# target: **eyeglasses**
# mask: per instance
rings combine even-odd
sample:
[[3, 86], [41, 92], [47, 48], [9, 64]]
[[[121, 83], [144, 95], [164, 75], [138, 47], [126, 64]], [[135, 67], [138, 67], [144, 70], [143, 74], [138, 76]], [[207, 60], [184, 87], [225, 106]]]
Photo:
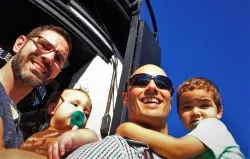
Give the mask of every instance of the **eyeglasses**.
[[[172, 96], [174, 92], [172, 81], [167, 77], [162, 75], [152, 76], [148, 74], [142, 73], [141, 74], [137, 74], [130, 78], [128, 82], [129, 85], [132, 86], [147, 86], [150, 81], [153, 80], [154, 80], [155, 83], [158, 88], [167, 90], [171, 91], [170, 92]], [[127, 87], [127, 82], [126, 84], [126, 89]]]
[[[69, 62], [68, 62], [66, 57], [63, 55], [61, 54], [63, 53], [58, 52], [50, 42], [44, 38], [40, 36], [30, 36], [30, 38], [27, 38], [32, 41], [35, 45], [42, 53], [47, 54], [53, 52], [55, 52], [55, 56], [54, 58], [55, 62], [61, 69], [64, 68], [69, 65]], [[32, 37], [39, 38], [36, 40], [32, 39]]]

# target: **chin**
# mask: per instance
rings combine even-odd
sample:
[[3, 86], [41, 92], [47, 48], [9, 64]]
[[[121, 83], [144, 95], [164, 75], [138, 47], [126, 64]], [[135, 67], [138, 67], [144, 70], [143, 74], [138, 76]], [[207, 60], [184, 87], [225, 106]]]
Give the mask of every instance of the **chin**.
[[196, 127], [193, 125], [191, 126], [184, 126], [190, 131], [191, 131]]

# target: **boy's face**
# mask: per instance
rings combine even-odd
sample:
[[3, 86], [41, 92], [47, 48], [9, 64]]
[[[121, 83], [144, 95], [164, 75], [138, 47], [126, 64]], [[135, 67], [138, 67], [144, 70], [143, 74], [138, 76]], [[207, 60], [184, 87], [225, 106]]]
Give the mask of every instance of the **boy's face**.
[[212, 92], [208, 92], [204, 90], [200, 89], [197, 90], [189, 91], [188, 91], [181, 94], [179, 98], [179, 107], [178, 112], [181, 119], [184, 125], [187, 129], [192, 130], [196, 124], [198, 122], [203, 119], [208, 118], [216, 118], [220, 119], [222, 115], [222, 106], [218, 108], [217, 107], [213, 99]]
[[56, 104], [55, 106], [51, 106], [52, 102], [49, 107], [53, 109], [49, 109], [49, 113], [52, 115], [50, 125], [51, 126], [59, 130], [64, 129], [71, 129], [72, 127], [72, 125], [70, 123], [71, 116], [75, 111], [79, 111], [84, 112], [84, 113], [86, 116], [83, 126], [84, 128], [89, 117], [91, 112], [91, 102], [86, 94], [81, 91], [77, 90], [65, 90], [62, 95], [60, 99]]

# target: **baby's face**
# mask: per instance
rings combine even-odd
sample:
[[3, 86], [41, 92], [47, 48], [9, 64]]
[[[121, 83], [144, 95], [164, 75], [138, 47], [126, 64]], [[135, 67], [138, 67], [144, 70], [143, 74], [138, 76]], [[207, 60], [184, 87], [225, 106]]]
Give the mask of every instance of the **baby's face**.
[[58, 103], [57, 104], [57, 108], [53, 116], [54, 123], [56, 123], [52, 126], [57, 129], [71, 129], [72, 127], [71, 123], [70, 125], [70, 119], [73, 112], [79, 111], [84, 112], [84, 113], [86, 117], [84, 123], [82, 127], [85, 127], [88, 117], [89, 118], [91, 111], [91, 102], [89, 98], [84, 92], [77, 90], [65, 90], [62, 95]]
[[212, 93], [201, 89], [197, 89], [197, 90], [190, 91], [182, 93], [179, 98], [179, 107], [178, 112], [181, 119], [184, 125], [187, 129], [192, 130], [199, 121], [206, 118], [216, 118], [220, 119], [222, 115], [222, 109], [217, 107], [213, 99]]

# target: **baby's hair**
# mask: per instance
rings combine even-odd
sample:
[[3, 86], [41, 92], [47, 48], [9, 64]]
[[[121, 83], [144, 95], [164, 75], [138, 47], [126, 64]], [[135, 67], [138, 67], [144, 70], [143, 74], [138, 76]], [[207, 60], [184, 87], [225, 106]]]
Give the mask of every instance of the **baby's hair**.
[[74, 90], [82, 92], [89, 98], [90, 102], [90, 104], [91, 102], [92, 104], [91, 99], [88, 92], [85, 90], [81, 89], [67, 88], [67, 89], [57, 92], [52, 93], [48, 99], [47, 102], [46, 106], [47, 106], [51, 103], [58, 102], [61, 96], [65, 90]]
[[222, 103], [218, 87], [210, 80], [207, 79], [203, 77], [192, 77], [185, 81], [178, 87], [177, 94], [177, 110], [179, 107], [179, 99], [182, 94], [189, 91], [198, 90], [204, 90], [212, 93], [213, 99], [217, 107], [222, 107]]

